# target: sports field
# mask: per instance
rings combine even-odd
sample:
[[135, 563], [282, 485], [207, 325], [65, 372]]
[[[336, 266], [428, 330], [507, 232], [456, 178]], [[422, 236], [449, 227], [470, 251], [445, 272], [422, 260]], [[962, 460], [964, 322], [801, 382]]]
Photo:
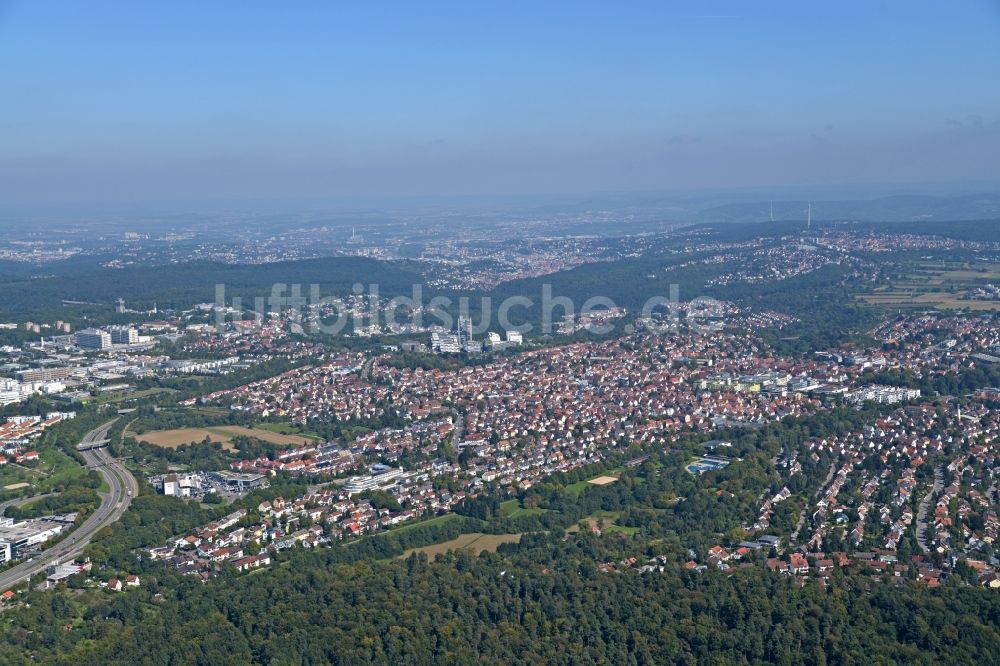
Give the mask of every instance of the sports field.
[[619, 479], [617, 477], [609, 476], [600, 476], [595, 478], [588, 481], [588, 483], [601, 486], [610, 484], [617, 481]]
[[[601, 475], [591, 479], [579, 481], [566, 486], [564, 490], [570, 495], [577, 496], [590, 486], [594, 485], [601, 486], [609, 484], [618, 480], [619, 476]], [[620, 474], [620, 470], [611, 470], [611, 474]]]

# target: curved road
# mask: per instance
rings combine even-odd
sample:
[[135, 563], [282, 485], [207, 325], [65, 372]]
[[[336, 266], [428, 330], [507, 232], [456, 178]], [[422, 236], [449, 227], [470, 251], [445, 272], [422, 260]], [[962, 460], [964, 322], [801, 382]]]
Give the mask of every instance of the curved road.
[[83, 551], [98, 531], [118, 520], [128, 507], [132, 499], [138, 493], [138, 485], [134, 477], [116, 460], [112, 458], [104, 448], [85, 448], [106, 439], [114, 419], [87, 433], [81, 443], [81, 454], [89, 467], [97, 469], [109, 486], [111, 491], [102, 495], [102, 504], [81, 525], [72, 531], [61, 541], [34, 558], [0, 573], [0, 591], [8, 589], [55, 564], [73, 559]]
[[46, 493], [48, 494], [17, 498], [0, 503], [0, 516], [4, 515], [7, 508], [10, 507], [20, 507], [24, 505], [45, 499], [56, 495], [59, 493]]

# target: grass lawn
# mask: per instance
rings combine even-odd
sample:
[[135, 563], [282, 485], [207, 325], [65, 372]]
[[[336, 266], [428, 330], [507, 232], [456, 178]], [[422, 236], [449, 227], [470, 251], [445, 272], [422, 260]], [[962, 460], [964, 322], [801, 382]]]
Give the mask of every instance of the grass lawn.
[[[637, 532], [639, 528], [619, 526], [614, 524], [620, 516], [621, 512], [600, 510], [593, 513], [580, 521], [592, 527], [597, 527], [603, 521], [605, 533], [618, 531], [618, 532], [631, 535]], [[566, 528], [566, 533], [573, 533], [579, 531], [579, 526], [576, 524]]]
[[259, 423], [255, 428], [285, 435], [297, 435], [312, 439], [322, 439], [315, 433], [304, 430], [296, 425], [285, 423]]
[[468, 533], [448, 541], [432, 545], [409, 549], [396, 559], [405, 559], [415, 552], [421, 552], [426, 553], [429, 559], [433, 559], [436, 555], [446, 553], [451, 550], [470, 550], [477, 555], [485, 551], [495, 552], [500, 545], [504, 543], [518, 542], [522, 534], [496, 534]]
[[586, 480], [576, 482], [565, 486], [564, 491], [571, 496], [577, 496], [589, 487], [603, 485], [615, 482], [608, 480], [612, 477], [618, 477], [623, 473], [623, 468], [616, 468], [605, 473]]
[[502, 502], [500, 506], [500, 512], [502, 516], [510, 518], [521, 516], [526, 516], [539, 515], [550, 511], [551, 510], [540, 508], [526, 508], [522, 507], [517, 499], [513, 499]]
[[631, 527], [615, 525], [612, 525], [605, 528], [605, 533], [621, 533], [626, 535], [631, 536], [639, 532], [639, 528], [635, 527]]
[[388, 530], [380, 530], [372, 535], [382, 534], [401, 533], [415, 528], [438, 524], [442, 524], [456, 520], [460, 518], [457, 514], [450, 513], [441, 516], [437, 516], [432, 518], [413, 522], [394, 527]]
[[55, 483], [66, 481], [86, 475], [87, 470], [60, 450], [55, 448], [50, 448], [40, 452], [40, 462], [39, 469], [43, 469], [48, 475], [51, 482]]
[[86, 469], [57, 448], [51, 447], [39, 451], [39, 462], [25, 465], [19, 464], [9, 464], [0, 469], [0, 497], [6, 486], [17, 486], [10, 491], [20, 490], [25, 488], [19, 484], [28, 484], [34, 494], [43, 494], [56, 484], [80, 477], [87, 473]]
[[12, 464], [6, 464], [0, 471], [0, 491], [8, 486], [14, 486], [9, 490], [18, 490], [24, 487], [22, 484], [35, 485], [43, 476], [33, 469], [25, 468]]

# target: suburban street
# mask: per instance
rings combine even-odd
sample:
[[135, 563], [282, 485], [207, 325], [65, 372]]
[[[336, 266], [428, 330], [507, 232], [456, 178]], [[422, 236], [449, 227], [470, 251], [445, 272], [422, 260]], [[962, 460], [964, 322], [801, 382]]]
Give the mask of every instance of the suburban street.
[[452, 413], [454, 418], [453, 423], [454, 425], [452, 439], [452, 445], [457, 448], [458, 446], [463, 440], [465, 433], [465, 427], [464, 414], [460, 411], [456, 409], [452, 409]]
[[924, 497], [919, 505], [916, 523], [916, 536], [919, 548], [924, 552], [929, 552], [929, 547], [927, 541], [926, 533], [928, 525], [927, 520], [927, 516], [931, 501], [936, 494], [940, 493], [943, 487], [943, 472], [940, 468], [936, 468], [934, 472], [934, 481], [931, 488]]
[[[791, 541], [797, 541], [800, 532], [805, 521], [808, 505], [804, 505], [799, 515], [795, 528], [791, 535]], [[830, 482], [836, 470], [836, 463], [831, 465], [827, 475], [814, 494], [814, 498], [818, 499], [822, 494], [824, 490]]]
[[86, 448], [106, 439], [114, 419], [87, 433], [80, 444], [81, 454], [89, 467], [96, 469], [108, 484], [110, 492], [102, 493], [102, 504], [77, 528], [55, 545], [29, 561], [24, 562], [0, 574], [0, 591], [5, 590], [56, 564], [71, 560], [81, 553], [99, 530], [117, 521], [127, 509], [132, 499], [138, 491], [138, 484], [131, 474], [103, 448]]

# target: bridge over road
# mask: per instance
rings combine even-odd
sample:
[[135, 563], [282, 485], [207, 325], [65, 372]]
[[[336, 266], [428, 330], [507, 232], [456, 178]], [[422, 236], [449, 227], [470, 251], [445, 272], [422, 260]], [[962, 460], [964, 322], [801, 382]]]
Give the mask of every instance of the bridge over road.
[[138, 485], [134, 477], [119, 461], [112, 458], [106, 448], [95, 448], [93, 444], [107, 439], [107, 434], [113, 424], [114, 419], [87, 433], [78, 447], [88, 466], [97, 470], [108, 484], [110, 491], [101, 495], [101, 504], [85, 521], [59, 542], [32, 559], [0, 573], [0, 592], [45, 571], [50, 566], [70, 560], [80, 555], [99, 530], [116, 522], [127, 509], [138, 490]]

